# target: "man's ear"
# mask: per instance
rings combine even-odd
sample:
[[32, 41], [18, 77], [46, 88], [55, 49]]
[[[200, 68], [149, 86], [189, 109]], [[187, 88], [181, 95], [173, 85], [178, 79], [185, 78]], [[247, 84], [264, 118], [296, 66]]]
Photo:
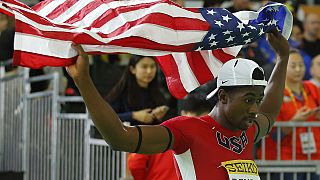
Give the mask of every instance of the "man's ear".
[[218, 101], [219, 101], [224, 104], [226, 104], [228, 100], [228, 95], [224, 89], [219, 89], [218, 92]]

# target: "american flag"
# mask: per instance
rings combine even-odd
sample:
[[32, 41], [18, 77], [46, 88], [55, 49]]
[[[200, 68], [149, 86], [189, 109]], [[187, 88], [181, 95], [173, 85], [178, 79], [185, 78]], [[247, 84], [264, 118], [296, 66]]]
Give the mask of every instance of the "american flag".
[[[45, 66], [66, 66], [74, 63], [77, 55], [76, 51], [70, 47], [72, 43], [81, 44], [86, 52], [90, 54], [115, 53], [128, 53], [152, 56], [172, 55], [160, 57], [158, 61], [167, 77], [169, 87], [174, 82], [169, 72], [176, 63], [176, 79], [180, 79], [181, 91], [172, 94], [180, 98], [195, 88], [196, 84], [201, 84], [216, 75], [221, 64], [237, 54], [242, 45], [252, 42], [271, 29], [278, 28], [287, 39], [291, 31], [292, 21], [292, 14], [281, 4], [271, 4], [264, 7], [257, 12], [240, 12], [233, 14], [224, 9], [218, 8], [183, 8], [168, 0], [138, 0], [122, 1], [100, 0], [45, 0], [31, 8], [15, 0], [0, 1], [0, 12], [16, 17], [16, 29], [14, 47], [14, 64], [27, 67], [38, 68]], [[193, 86], [184, 85], [182, 71], [191, 72], [194, 76], [189, 79]], [[204, 76], [195, 71], [201, 67], [206, 68], [210, 74]], [[220, 49], [212, 51], [202, 51], [214, 49]], [[171, 92], [176, 91], [171, 88]]]

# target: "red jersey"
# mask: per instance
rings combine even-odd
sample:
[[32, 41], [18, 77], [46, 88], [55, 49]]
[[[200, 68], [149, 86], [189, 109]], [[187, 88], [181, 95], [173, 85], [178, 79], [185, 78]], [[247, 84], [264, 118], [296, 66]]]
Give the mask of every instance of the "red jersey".
[[128, 166], [132, 175], [134, 179], [135, 180], [178, 180], [174, 165], [173, 152], [170, 150], [163, 153], [156, 154], [150, 155], [131, 153], [129, 154], [128, 161]]
[[247, 131], [233, 131], [224, 128], [217, 123], [214, 119], [207, 115], [199, 118], [195, 117], [189, 117], [179, 116], [163, 123], [162, 124], [170, 129], [174, 137], [174, 144], [173, 149], [175, 158], [177, 163], [176, 168], [180, 171], [179, 179], [184, 180], [206, 180], [211, 179], [228, 180], [228, 172], [234, 172], [240, 168], [239, 172], [256, 171], [251, 169], [257, 166], [250, 164], [250, 167], [245, 165], [245, 163], [230, 163], [231, 160], [253, 160], [253, 148], [254, 142], [255, 126], [250, 127]]

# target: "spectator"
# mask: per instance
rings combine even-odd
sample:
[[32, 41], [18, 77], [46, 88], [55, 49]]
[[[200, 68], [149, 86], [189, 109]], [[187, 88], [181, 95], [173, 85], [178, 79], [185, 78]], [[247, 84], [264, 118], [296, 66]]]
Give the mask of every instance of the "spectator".
[[[311, 83], [303, 80], [305, 68], [302, 58], [298, 51], [291, 51], [290, 54], [287, 70], [286, 83], [286, 87], [284, 92], [283, 103], [281, 107], [280, 112], [277, 118], [277, 121], [291, 121], [298, 122], [307, 121], [307, 122], [319, 120], [320, 115], [318, 109], [320, 99], [320, 95], [317, 88]], [[306, 160], [309, 152], [311, 154], [311, 158], [318, 160], [320, 159], [320, 128], [311, 128], [311, 133], [308, 133], [307, 128], [303, 127], [298, 127], [296, 130], [296, 159], [301, 160]], [[293, 146], [292, 139], [292, 127], [288, 128], [282, 128], [280, 136], [281, 138], [281, 160], [293, 160], [292, 153]], [[266, 137], [266, 159], [271, 159], [275, 160], [277, 156], [277, 139], [278, 135], [276, 129], [271, 131], [270, 135]], [[304, 138], [308, 136], [309, 134], [311, 138], [315, 138], [309, 148]], [[298, 180], [302, 180], [306, 179], [306, 173], [298, 173]], [[293, 174], [285, 174], [285, 180], [293, 179]], [[259, 147], [258, 152], [258, 158], [261, 159], [261, 150]], [[278, 174], [276, 174], [270, 179], [279, 179]], [[312, 174], [312, 179], [319, 177], [314, 174]]]
[[303, 45], [303, 26], [302, 26], [296, 21], [294, 21], [292, 32], [291, 37], [290, 35], [289, 43], [291, 47], [300, 49], [300, 54], [303, 58], [305, 66], [305, 72], [304, 79], [307, 80], [311, 78], [310, 71], [311, 63], [312, 59], [310, 55], [309, 55], [302, 49]]
[[236, 12], [244, 10], [251, 10], [251, 1], [249, 0], [233, 0], [233, 5], [231, 7], [227, 8], [226, 9], [231, 12], [233, 13]]
[[[292, 48], [298, 48], [300, 54], [303, 58], [306, 69], [305, 72], [304, 79], [307, 80], [311, 78], [310, 71], [311, 61], [311, 57], [303, 50], [301, 48], [303, 45], [303, 26], [300, 25], [299, 21], [293, 21], [293, 27], [291, 35], [289, 39], [289, 43]], [[259, 46], [263, 53], [269, 63], [266, 63], [266, 64], [262, 66], [265, 71], [266, 78], [269, 79], [270, 76], [275, 64], [274, 65], [275, 54], [272, 50], [270, 46], [265, 39], [266, 38], [262, 38], [258, 40]]]
[[184, 7], [184, 0], [170, 0], [181, 6], [182, 7]]
[[214, 0], [216, 1], [210, 0], [204, 0], [204, 2], [203, 7], [207, 8], [212, 7], [220, 7], [220, 6], [223, 2], [223, 0]]
[[319, 89], [320, 87], [320, 55], [317, 55], [317, 56], [313, 58], [311, 66], [311, 73], [312, 79], [309, 81], [318, 87]]
[[[11, 59], [12, 60], [14, 48], [13, 50], [14, 38], [15, 29], [14, 26], [14, 19], [3, 14], [0, 14], [0, 47], [1, 51], [0, 56], [0, 61], [7, 61]], [[42, 81], [38, 82], [35, 82], [31, 83], [31, 93], [45, 90], [49, 87], [49, 82], [47, 81]], [[41, 75], [45, 74], [43, 70], [44, 69], [30, 69], [29, 74], [30, 77], [35, 76]], [[11, 64], [5, 66], [6, 72], [11, 71], [15, 69]]]
[[[0, 47], [1, 51], [0, 56], [0, 62], [8, 61], [8, 60], [12, 59], [13, 55], [14, 33], [15, 31], [14, 28], [14, 24], [12, 19], [10, 19], [10, 17], [3, 15], [5, 14], [0, 14]], [[10, 65], [6, 65], [5, 68], [7, 72], [13, 70], [14, 68]]]
[[320, 27], [320, 20], [318, 15], [316, 14], [311, 13], [307, 15], [304, 22], [304, 30], [303, 49], [304, 51], [313, 58], [314, 57], [320, 52], [320, 39], [318, 38]]
[[[177, 180], [178, 178], [175, 170], [174, 163], [174, 159], [172, 149], [163, 153], [152, 155], [147, 155], [132, 153], [129, 156], [128, 161], [128, 165], [131, 172], [135, 180]], [[209, 113], [213, 106], [211, 102], [206, 100], [204, 94], [198, 93], [190, 94], [183, 100], [182, 105], [181, 116], [198, 117], [203, 116]]]
[[111, 105], [118, 114], [122, 121], [129, 122], [133, 125], [144, 124], [159, 124], [166, 113], [168, 109], [165, 105], [165, 100], [162, 94], [159, 89], [159, 85], [157, 75], [157, 65], [153, 57], [147, 57], [143, 56], [133, 55], [130, 61], [128, 66], [120, 80], [107, 96], [106, 100], [111, 103]]
[[120, 56], [116, 54], [108, 54], [110, 55], [94, 56], [93, 57], [93, 62], [91, 66], [91, 72], [90, 74], [96, 87], [99, 92], [101, 96], [105, 97], [117, 83], [120, 79], [120, 78], [124, 71], [125, 65], [120, 65], [121, 61]]

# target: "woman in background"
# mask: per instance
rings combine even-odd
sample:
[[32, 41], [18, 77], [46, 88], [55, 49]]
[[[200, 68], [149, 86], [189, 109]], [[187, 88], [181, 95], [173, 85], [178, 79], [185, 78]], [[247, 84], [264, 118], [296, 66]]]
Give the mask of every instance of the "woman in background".
[[157, 65], [154, 58], [152, 57], [133, 55], [131, 58], [128, 66], [120, 80], [111, 91], [108, 95], [106, 99], [111, 105], [117, 113], [120, 118], [122, 122], [130, 122], [131, 125], [150, 124], [159, 124], [162, 120], [162, 118], [167, 114], [168, 108], [165, 104], [165, 99], [163, 95], [160, 91], [157, 76]]
[[[320, 95], [317, 87], [308, 81], [302, 81], [305, 73], [305, 66], [304, 61], [299, 51], [291, 50], [289, 57], [283, 101], [277, 121], [306, 122], [316, 121], [320, 120], [319, 105], [320, 99]], [[295, 135], [295, 157], [293, 157], [293, 134], [292, 127], [283, 127], [281, 130], [280, 135], [277, 134], [277, 130], [275, 127], [266, 138], [266, 146], [265, 159], [270, 160], [276, 160], [277, 154], [277, 138], [280, 138], [281, 143], [280, 158], [282, 160], [291, 160], [295, 159], [300, 160], [307, 160], [309, 154], [313, 160], [320, 160], [320, 127], [313, 127], [309, 132], [307, 127], [297, 127]], [[284, 173], [284, 179], [286, 180], [293, 179], [293, 173]], [[297, 173], [297, 179], [302, 180], [306, 179], [306, 173]], [[271, 179], [275, 180], [280, 179], [279, 174], [273, 174]], [[311, 180], [318, 179], [317, 174], [311, 173]], [[258, 158], [261, 159], [261, 149], [258, 149]]]

